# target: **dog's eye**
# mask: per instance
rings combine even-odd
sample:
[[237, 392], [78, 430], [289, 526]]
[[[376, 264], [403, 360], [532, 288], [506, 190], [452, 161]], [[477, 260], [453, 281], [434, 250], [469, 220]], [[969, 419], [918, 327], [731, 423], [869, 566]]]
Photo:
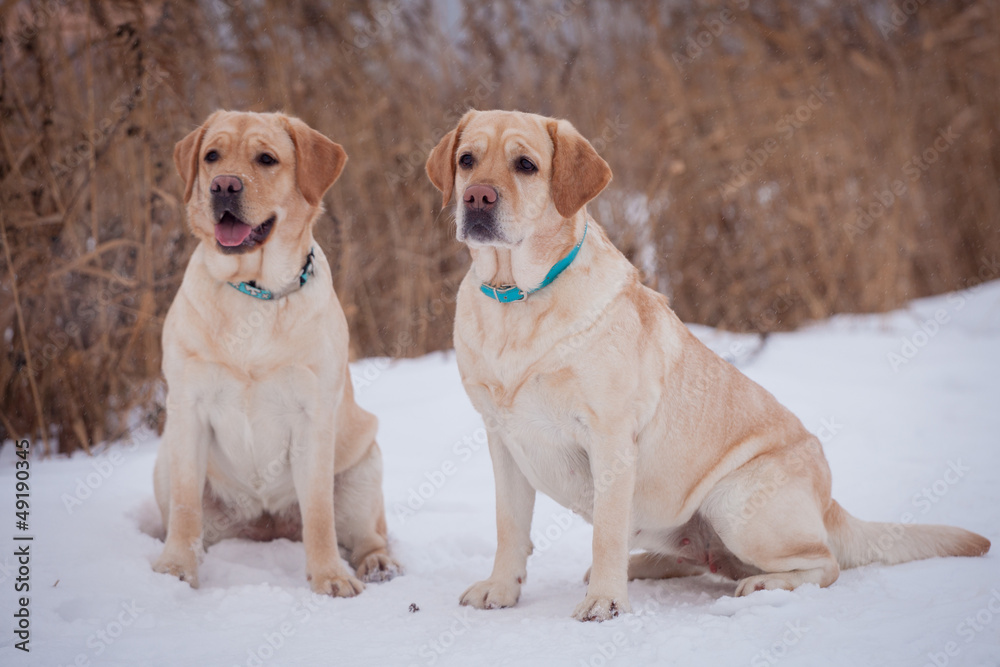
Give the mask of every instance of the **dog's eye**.
[[465, 153], [460, 156], [458, 161], [459, 165], [465, 168], [471, 168], [474, 164], [474, 160], [473, 156], [469, 153]]
[[531, 160], [525, 157], [522, 157], [517, 161], [516, 166], [519, 171], [526, 173], [532, 173], [537, 171], [537, 167]]
[[268, 166], [273, 165], [278, 163], [277, 159], [271, 155], [267, 153], [263, 153], [258, 156], [258, 162], [263, 165]]
[[205, 154], [204, 161], [210, 163], [217, 161], [219, 159], [219, 155], [216, 150], [212, 150]]

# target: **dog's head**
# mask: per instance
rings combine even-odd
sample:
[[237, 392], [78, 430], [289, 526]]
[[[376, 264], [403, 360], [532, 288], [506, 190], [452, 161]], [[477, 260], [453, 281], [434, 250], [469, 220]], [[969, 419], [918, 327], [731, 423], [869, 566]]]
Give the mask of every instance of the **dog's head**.
[[270, 114], [216, 111], [201, 126], [176, 144], [174, 155], [176, 168], [185, 182], [184, 200], [187, 205], [189, 223], [196, 236], [225, 254], [242, 254], [261, 248], [273, 238], [282, 236], [292, 245], [308, 232], [321, 205], [322, 196], [338, 177], [347, 159], [343, 148], [298, 119], [275, 113]]
[[611, 179], [611, 169], [589, 142], [567, 121], [519, 112], [474, 110], [466, 113], [456, 128], [444, 136], [431, 153], [426, 166], [430, 180], [443, 194], [443, 204], [448, 205], [454, 193], [457, 199], [457, 239], [470, 245], [517, 246], [543, 228], [573, 217], [589, 201], [599, 194]]

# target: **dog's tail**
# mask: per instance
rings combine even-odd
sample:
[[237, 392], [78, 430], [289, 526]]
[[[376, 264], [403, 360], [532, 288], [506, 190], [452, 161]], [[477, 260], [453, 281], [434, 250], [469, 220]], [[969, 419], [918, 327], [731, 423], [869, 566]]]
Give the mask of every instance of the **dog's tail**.
[[951, 526], [869, 522], [856, 519], [832, 499], [823, 519], [830, 539], [830, 547], [842, 568], [852, 568], [872, 563], [895, 564], [934, 557], [957, 556], [980, 556], [987, 553], [991, 545], [989, 539], [969, 531]]

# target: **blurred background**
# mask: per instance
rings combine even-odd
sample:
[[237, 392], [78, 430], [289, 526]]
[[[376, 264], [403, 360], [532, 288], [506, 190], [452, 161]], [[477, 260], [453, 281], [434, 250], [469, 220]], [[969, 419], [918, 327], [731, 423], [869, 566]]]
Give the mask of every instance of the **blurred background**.
[[467, 250], [455, 241], [452, 218], [423, 172], [427, 153], [468, 108], [510, 108], [569, 118], [612, 165], [614, 181], [589, 209], [653, 287], [667, 295], [682, 320], [740, 331], [788, 330], [838, 312], [877, 312], [899, 307], [909, 300], [1000, 277], [1000, 143], [1000, 8], [996, 2], [920, 0], [853, 2], [770, 0], [711, 2], [587, 0], [476, 2], [472, 0], [301, 2], [218, 0], [118, 1], [0, 0], [0, 327], [0, 439], [35, 437], [47, 451], [71, 452], [117, 438], [138, 421], [161, 424], [160, 328], [195, 244], [186, 226], [172, 146], [217, 107], [293, 113], [343, 145], [351, 160], [329, 194], [315, 233], [333, 264], [335, 285], [351, 326], [352, 357], [411, 357], [450, 347], [455, 290], [468, 266]]

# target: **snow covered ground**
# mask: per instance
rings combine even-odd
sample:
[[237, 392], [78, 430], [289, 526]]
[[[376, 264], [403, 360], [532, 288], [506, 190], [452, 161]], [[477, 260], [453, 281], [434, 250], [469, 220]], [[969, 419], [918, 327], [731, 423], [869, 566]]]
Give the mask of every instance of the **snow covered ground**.
[[[536, 547], [517, 608], [477, 612], [456, 604], [461, 591], [490, 572], [495, 545], [493, 479], [482, 424], [462, 390], [453, 354], [438, 354], [411, 361], [366, 360], [354, 365], [359, 402], [379, 416], [389, 528], [394, 552], [407, 569], [406, 575], [348, 600], [314, 596], [307, 587], [301, 543], [227, 541], [210, 548], [200, 568], [200, 590], [150, 569], [161, 548], [151, 482], [157, 438], [139, 433], [134, 444], [112, 446], [96, 456], [31, 462], [30, 654], [15, 650], [14, 454], [9, 442], [0, 453], [0, 504], [5, 545], [0, 546], [0, 665], [156, 665], [229, 666], [298, 665], [636, 665], [936, 665], [1000, 665], [1000, 557], [945, 559], [844, 571], [833, 587], [761, 592], [736, 600], [733, 583], [707, 577], [629, 584], [633, 614], [601, 624], [581, 624], [568, 616], [585, 593], [582, 576], [590, 563], [591, 528], [546, 497], [538, 496], [533, 532]], [[1000, 281], [972, 290], [915, 302], [906, 310], [882, 316], [841, 316], [792, 334], [775, 335], [757, 352], [757, 339], [694, 327], [700, 337], [771, 391], [823, 439], [833, 471], [834, 495], [847, 509], [861, 518], [956, 524], [1000, 541]]]

